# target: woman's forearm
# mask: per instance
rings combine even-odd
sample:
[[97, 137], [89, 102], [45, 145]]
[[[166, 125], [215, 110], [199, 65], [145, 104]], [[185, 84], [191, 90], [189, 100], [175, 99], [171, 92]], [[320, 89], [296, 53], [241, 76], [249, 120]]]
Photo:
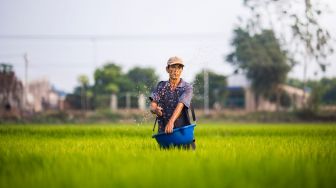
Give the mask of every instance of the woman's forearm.
[[182, 109], [183, 109], [184, 105], [183, 103], [178, 103], [178, 104], [174, 111], [172, 116], [171, 117], [169, 121], [171, 121], [171, 123], [174, 123], [181, 113]]

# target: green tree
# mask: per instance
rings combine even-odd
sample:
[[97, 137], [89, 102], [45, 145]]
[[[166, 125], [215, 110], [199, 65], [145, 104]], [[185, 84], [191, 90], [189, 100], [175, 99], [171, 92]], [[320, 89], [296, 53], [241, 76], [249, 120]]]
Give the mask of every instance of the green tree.
[[307, 70], [308, 64], [314, 63], [318, 63], [322, 71], [326, 70], [328, 63], [328, 58], [334, 51], [332, 44], [332, 38], [327, 29], [323, 27], [320, 23], [321, 16], [327, 12], [326, 9], [327, 5], [321, 1], [304, 0], [298, 1], [260, 0], [244, 0], [244, 4], [251, 10], [251, 15], [248, 19], [246, 28], [251, 32], [257, 32], [266, 28], [272, 28], [276, 33], [278, 37], [282, 39], [282, 43], [288, 52], [289, 57], [290, 56], [298, 62], [303, 62], [303, 88], [305, 88], [307, 83]]
[[336, 78], [323, 78], [321, 81], [321, 83], [324, 87], [325, 85], [325, 92], [323, 94], [322, 99], [322, 103], [324, 104], [331, 105], [335, 105], [336, 103]]
[[304, 84], [303, 85], [303, 81], [300, 80], [295, 78], [288, 78], [286, 82], [286, 84], [297, 88], [302, 88]]
[[95, 94], [106, 94], [117, 93], [121, 90], [122, 84], [124, 79], [126, 79], [124, 75], [122, 73], [121, 67], [113, 63], [107, 63], [102, 67], [95, 70], [94, 75], [95, 82], [94, 84], [94, 88]]
[[155, 70], [152, 68], [144, 68], [136, 67], [128, 71], [127, 76], [134, 86], [135, 87], [131, 87], [131, 91], [133, 92], [142, 93], [147, 93], [152, 90], [153, 90], [159, 78], [158, 79], [158, 75], [155, 74]]
[[92, 86], [89, 85], [89, 81], [88, 76], [84, 75], [79, 75], [77, 79], [79, 86], [76, 86], [73, 91], [72, 93], [66, 95], [66, 99], [67, 104], [69, 104], [72, 109], [80, 109], [84, 110], [93, 109], [92, 103], [93, 97], [93, 91]]
[[[256, 102], [258, 107], [258, 99], [260, 95], [269, 96], [273, 93], [280, 93], [278, 85], [285, 82], [287, 74], [290, 69], [290, 61], [287, 57], [285, 52], [281, 48], [279, 43], [272, 30], [264, 30], [259, 34], [251, 35], [246, 31], [240, 28], [239, 28], [234, 31], [234, 38], [231, 45], [235, 48], [233, 52], [228, 55], [226, 59], [229, 62], [237, 68], [243, 70], [246, 74], [247, 78], [251, 80], [252, 88], [256, 95]], [[280, 96], [277, 95], [277, 107], [280, 103]]]
[[82, 88], [81, 86], [77, 86], [76, 88], [75, 86], [73, 93], [68, 94], [66, 95], [66, 99], [65, 99], [67, 103], [68, 104], [69, 104], [71, 109], [82, 109], [81, 92]]
[[83, 110], [87, 110], [88, 106], [87, 92], [86, 94], [89, 84], [89, 78], [85, 75], [80, 75], [78, 78], [78, 82], [80, 83], [81, 87], [81, 106]]
[[324, 94], [326, 90], [326, 87], [320, 82], [316, 81], [312, 83], [312, 85], [310, 95], [308, 102], [308, 105], [305, 107], [315, 113], [319, 111], [319, 108], [322, 102], [322, 99]]
[[[226, 89], [227, 83], [226, 77], [222, 75], [215, 73], [211, 71], [207, 70], [208, 71], [209, 87], [209, 106], [212, 107], [217, 102], [221, 105], [223, 106], [226, 98], [227, 93]], [[204, 92], [204, 71], [197, 73], [193, 82], [194, 92], [196, 96], [203, 96]], [[193, 102], [196, 106], [200, 106], [202, 105], [204, 101], [204, 97], [195, 97], [195, 98]]]
[[[336, 78], [323, 78], [320, 80], [308, 80], [306, 84], [306, 90], [310, 91], [310, 97], [307, 109], [315, 112], [319, 110], [319, 105], [332, 105], [336, 104]], [[304, 85], [303, 81], [296, 79], [291, 78], [287, 80], [287, 84], [296, 87], [301, 87]]]
[[127, 78], [122, 74], [122, 70], [121, 67], [113, 63], [107, 62], [109, 63], [107, 63], [101, 67], [96, 69], [94, 73], [94, 78], [95, 82], [93, 87], [94, 95], [94, 108], [108, 108], [109, 106], [111, 94], [118, 94], [123, 89], [125, 89], [121, 87], [126, 87], [122, 84]]

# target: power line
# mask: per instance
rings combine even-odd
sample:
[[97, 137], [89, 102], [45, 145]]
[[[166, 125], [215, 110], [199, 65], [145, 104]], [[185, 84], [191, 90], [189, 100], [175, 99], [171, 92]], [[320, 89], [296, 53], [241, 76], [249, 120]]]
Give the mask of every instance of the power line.
[[30, 40], [122, 40], [145, 39], [184, 39], [207, 38], [212, 38], [216, 39], [221, 38], [225, 38], [225, 35], [222, 33], [203, 33], [199, 34], [149, 34], [127, 35], [82, 35], [74, 34], [76, 35], [68, 34], [70, 35], [58, 34], [20, 34], [16, 35], [8, 34], [9, 35], [4, 34], [0, 34], [0, 39], [7, 39]]
[[11, 54], [10, 53], [8, 54], [0, 54], [0, 58], [22, 58], [22, 57], [24, 53], [21, 54], [17, 53], [13, 54], [15, 53]]
[[[51, 61], [53, 62], [47, 61], [41, 61], [41, 60], [37, 62], [36, 59], [34, 62], [30, 62], [30, 65], [37, 66], [79, 66], [85, 64], [92, 63], [88, 61]], [[10, 62], [13, 64], [22, 64], [22, 62], [14, 61], [15, 62]], [[0, 58], [1, 60], [1, 56]]]
[[[58, 69], [73, 71], [74, 69], [77, 70], [86, 70], [90, 68], [83, 67], [67, 66], [69, 67], [61, 66], [49, 66], [47, 65], [43, 67], [39, 66], [40, 67], [32, 66], [30, 64], [29, 69], [30, 70], [60, 70]], [[14, 67], [17, 69], [22, 69], [22, 67]]]

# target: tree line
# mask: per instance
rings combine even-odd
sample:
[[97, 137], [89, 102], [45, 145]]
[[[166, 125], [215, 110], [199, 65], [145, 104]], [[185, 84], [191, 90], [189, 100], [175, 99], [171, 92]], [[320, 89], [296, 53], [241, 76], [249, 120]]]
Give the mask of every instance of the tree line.
[[[88, 76], [84, 75], [78, 75], [78, 81], [79, 85], [75, 88], [73, 92], [67, 95], [66, 100], [72, 109], [87, 109], [108, 108], [111, 95], [115, 93], [118, 97], [118, 103], [122, 106], [126, 93], [130, 94], [132, 98], [132, 106], [136, 106], [136, 102], [137, 98], [140, 94], [144, 94], [145, 96], [149, 96], [156, 86], [159, 80], [159, 77], [154, 68], [146, 67], [135, 67], [126, 72], [123, 72], [122, 67], [112, 62], [107, 62], [106, 64], [98, 68], [94, 71], [94, 83], [90, 84], [89, 81]], [[207, 69], [210, 82], [209, 83], [209, 91], [214, 91], [209, 93], [209, 102], [211, 106], [217, 101], [224, 101], [226, 95], [226, 91], [225, 89], [227, 85], [226, 77], [209, 70]], [[202, 102], [202, 96], [204, 92], [204, 82], [203, 71], [197, 73], [193, 81], [194, 93], [196, 97], [194, 102], [196, 106], [200, 106]]]
[[[122, 67], [114, 63], [109, 62], [94, 71], [94, 83], [90, 84], [87, 75], [79, 75], [78, 80], [79, 85], [75, 88], [73, 92], [67, 95], [66, 100], [72, 109], [83, 109], [92, 110], [102, 108], [109, 108], [111, 98], [111, 94], [117, 94], [120, 105], [125, 107], [124, 101], [127, 93], [131, 94], [131, 107], [136, 107], [137, 100], [140, 94], [144, 94], [147, 98], [159, 82], [159, 77], [154, 68], [146, 67], [135, 67], [124, 73]], [[265, 61], [263, 65], [258, 65], [257, 61], [256, 71], [250, 73], [258, 75], [252, 82], [251, 88], [253, 83], [265, 86], [265, 88], [260, 88], [259, 91], [265, 97], [274, 102], [278, 101], [280, 106], [285, 107], [289, 107], [291, 102], [285, 93], [279, 92], [276, 87], [271, 84], [274, 79], [283, 79], [284, 83], [301, 89], [304, 84], [302, 80], [277, 76], [276, 69], [280, 72], [277, 68], [279, 63], [270, 62]], [[315, 109], [319, 104], [330, 105], [336, 105], [336, 78], [324, 78], [320, 80], [311, 80], [307, 82], [307, 88], [310, 88], [310, 92], [312, 96], [310, 105]], [[209, 81], [209, 105], [212, 109], [216, 104], [224, 107], [229, 93], [227, 86], [227, 76], [216, 73], [206, 69]], [[194, 89], [194, 95], [193, 102], [194, 106], [198, 108], [203, 107], [204, 99], [204, 69], [196, 74], [192, 82]], [[276, 97], [277, 92], [281, 94], [278, 100]], [[286, 66], [284, 73], [288, 71]], [[272, 68], [273, 63], [277, 65]], [[264, 70], [261, 66], [265, 66]], [[248, 79], [250, 74], [247, 74]]]

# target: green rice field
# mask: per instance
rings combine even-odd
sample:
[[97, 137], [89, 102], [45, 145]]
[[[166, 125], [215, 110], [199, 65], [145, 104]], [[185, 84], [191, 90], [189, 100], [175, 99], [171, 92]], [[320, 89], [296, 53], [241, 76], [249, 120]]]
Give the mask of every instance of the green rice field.
[[41, 188], [52, 187], [149, 187], [167, 187], [171, 188], [186, 187], [196, 188], [201, 187], [287, 187], [336, 187], [336, 124], [251, 124], [245, 125], [241, 124], [217, 123], [215, 124], [201, 124], [196, 126], [195, 131], [197, 147], [196, 151], [176, 149], [160, 150], [155, 140], [151, 138], [152, 132], [152, 127], [148, 125], [44, 125], [4, 125], [0, 126], [0, 188], [23, 187]]

